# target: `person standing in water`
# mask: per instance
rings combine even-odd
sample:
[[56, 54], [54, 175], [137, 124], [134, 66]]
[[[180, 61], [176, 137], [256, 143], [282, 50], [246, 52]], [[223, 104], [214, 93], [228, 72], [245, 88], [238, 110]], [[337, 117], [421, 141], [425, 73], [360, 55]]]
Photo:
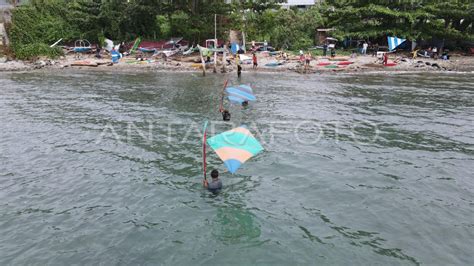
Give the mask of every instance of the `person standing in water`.
[[236, 54], [235, 60], [237, 61], [235, 62], [237, 66], [237, 73], [239, 79], [241, 76], [242, 66], [241, 68], [240, 55], [238, 54]]
[[223, 186], [222, 182], [219, 178], [219, 173], [217, 169], [213, 169], [211, 172], [211, 177], [212, 179], [210, 183], [205, 178], [203, 181], [203, 187], [207, 189], [211, 192], [213, 193], [217, 193], [221, 190]]

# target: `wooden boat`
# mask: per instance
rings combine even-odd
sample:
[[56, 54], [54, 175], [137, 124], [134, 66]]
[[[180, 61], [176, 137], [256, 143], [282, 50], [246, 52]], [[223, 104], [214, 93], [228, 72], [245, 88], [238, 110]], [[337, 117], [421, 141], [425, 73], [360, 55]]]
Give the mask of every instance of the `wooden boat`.
[[318, 66], [327, 66], [333, 64], [329, 62], [321, 62], [316, 65]]
[[156, 51], [156, 49], [155, 48], [151, 48], [139, 47], [138, 50], [145, 53], [155, 53]]
[[355, 62], [345, 61], [340, 61], [342, 62], [338, 62], [337, 65], [345, 66], [348, 65], [352, 64]]
[[92, 49], [90, 42], [87, 40], [77, 40], [75, 43], [75, 45], [72, 50], [76, 53], [86, 53], [91, 51]]

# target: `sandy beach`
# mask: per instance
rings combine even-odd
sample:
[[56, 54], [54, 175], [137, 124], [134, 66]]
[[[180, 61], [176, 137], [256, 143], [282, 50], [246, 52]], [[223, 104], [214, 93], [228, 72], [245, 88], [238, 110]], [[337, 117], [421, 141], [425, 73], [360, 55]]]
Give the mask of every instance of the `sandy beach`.
[[[474, 71], [474, 56], [452, 55], [450, 60], [445, 60], [419, 57], [415, 59], [401, 55], [390, 55], [388, 62], [393, 66], [384, 66], [379, 59], [370, 55], [352, 57], [346, 56], [340, 56], [333, 58], [320, 56], [314, 57], [309, 66], [305, 68], [300, 62], [297, 56], [289, 56], [286, 61], [278, 56], [271, 56], [261, 52], [258, 56], [258, 67], [254, 69], [250, 60], [244, 60], [242, 64], [243, 72], [294, 72], [302, 74], [341, 72], [381, 72], [394, 71], [401, 72], [452, 71], [469, 72]], [[174, 71], [202, 73], [202, 66], [198, 55], [186, 56], [176, 56], [169, 58], [152, 58], [142, 61], [137, 60], [132, 56], [125, 56], [117, 64], [112, 64], [110, 57], [106, 55], [100, 59], [95, 58], [93, 54], [83, 54], [79, 58], [74, 55], [67, 55], [55, 60], [43, 58], [31, 62], [25, 61], [6, 61], [5, 58], [0, 59], [0, 71], [29, 71], [37, 69], [52, 69], [56, 70], [69, 68], [78, 69], [136, 72], [145, 71]], [[218, 57], [216, 71], [218, 73], [236, 72], [235, 61], [231, 58], [223, 68], [222, 63], [222, 58]], [[213, 74], [215, 66], [213, 62], [206, 65], [206, 73]], [[245, 55], [251, 58], [251, 53]]]

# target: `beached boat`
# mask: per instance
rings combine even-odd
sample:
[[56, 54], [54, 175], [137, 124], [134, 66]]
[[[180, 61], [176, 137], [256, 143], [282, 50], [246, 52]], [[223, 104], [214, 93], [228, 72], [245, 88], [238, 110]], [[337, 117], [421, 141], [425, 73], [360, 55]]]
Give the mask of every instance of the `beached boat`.
[[139, 47], [138, 50], [142, 52], [149, 53], [155, 53], [157, 50], [155, 48], [151, 48]]
[[83, 53], [90, 52], [92, 49], [92, 47], [89, 41], [87, 40], [77, 40], [75, 43], [75, 45], [72, 50], [77, 53]]
[[176, 49], [172, 50], [166, 50], [158, 51], [153, 55], [158, 55], [162, 54], [166, 56], [167, 57], [173, 56], [174, 55], [180, 51], [179, 49]]
[[265, 65], [265, 66], [270, 67], [275, 67], [285, 64], [282, 62], [271, 62], [266, 64]]
[[340, 61], [342, 62], [338, 62], [337, 65], [344, 66], [349, 65], [354, 63], [355, 62], [345, 61]]
[[333, 64], [329, 62], [321, 62], [316, 65], [318, 66], [327, 66]]

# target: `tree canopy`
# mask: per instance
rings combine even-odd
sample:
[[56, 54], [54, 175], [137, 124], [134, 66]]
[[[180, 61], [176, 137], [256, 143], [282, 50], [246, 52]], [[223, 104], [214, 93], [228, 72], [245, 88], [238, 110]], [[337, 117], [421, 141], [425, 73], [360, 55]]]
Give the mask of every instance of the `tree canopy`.
[[13, 48], [34, 43], [50, 44], [61, 38], [68, 41], [84, 38], [96, 43], [106, 37], [118, 41], [131, 40], [139, 36], [148, 39], [158, 39], [181, 36], [191, 42], [198, 43], [214, 36], [214, 13], [218, 19], [218, 37], [224, 40], [229, 29], [245, 31], [248, 40], [268, 41], [277, 48], [302, 49], [313, 45], [315, 30], [321, 27], [330, 27], [335, 28], [334, 36], [341, 40], [347, 37], [354, 38], [381, 38], [390, 34], [415, 40], [436, 38], [450, 40], [456, 43], [468, 40], [474, 40], [474, 3], [470, 0], [443, 1], [429, 0], [327, 0], [306, 10], [293, 9], [281, 9], [279, 3], [283, 0], [238, 0], [228, 4], [223, 0], [98, 0], [30, 0], [28, 4], [16, 7], [13, 12], [13, 19], [10, 31]]

